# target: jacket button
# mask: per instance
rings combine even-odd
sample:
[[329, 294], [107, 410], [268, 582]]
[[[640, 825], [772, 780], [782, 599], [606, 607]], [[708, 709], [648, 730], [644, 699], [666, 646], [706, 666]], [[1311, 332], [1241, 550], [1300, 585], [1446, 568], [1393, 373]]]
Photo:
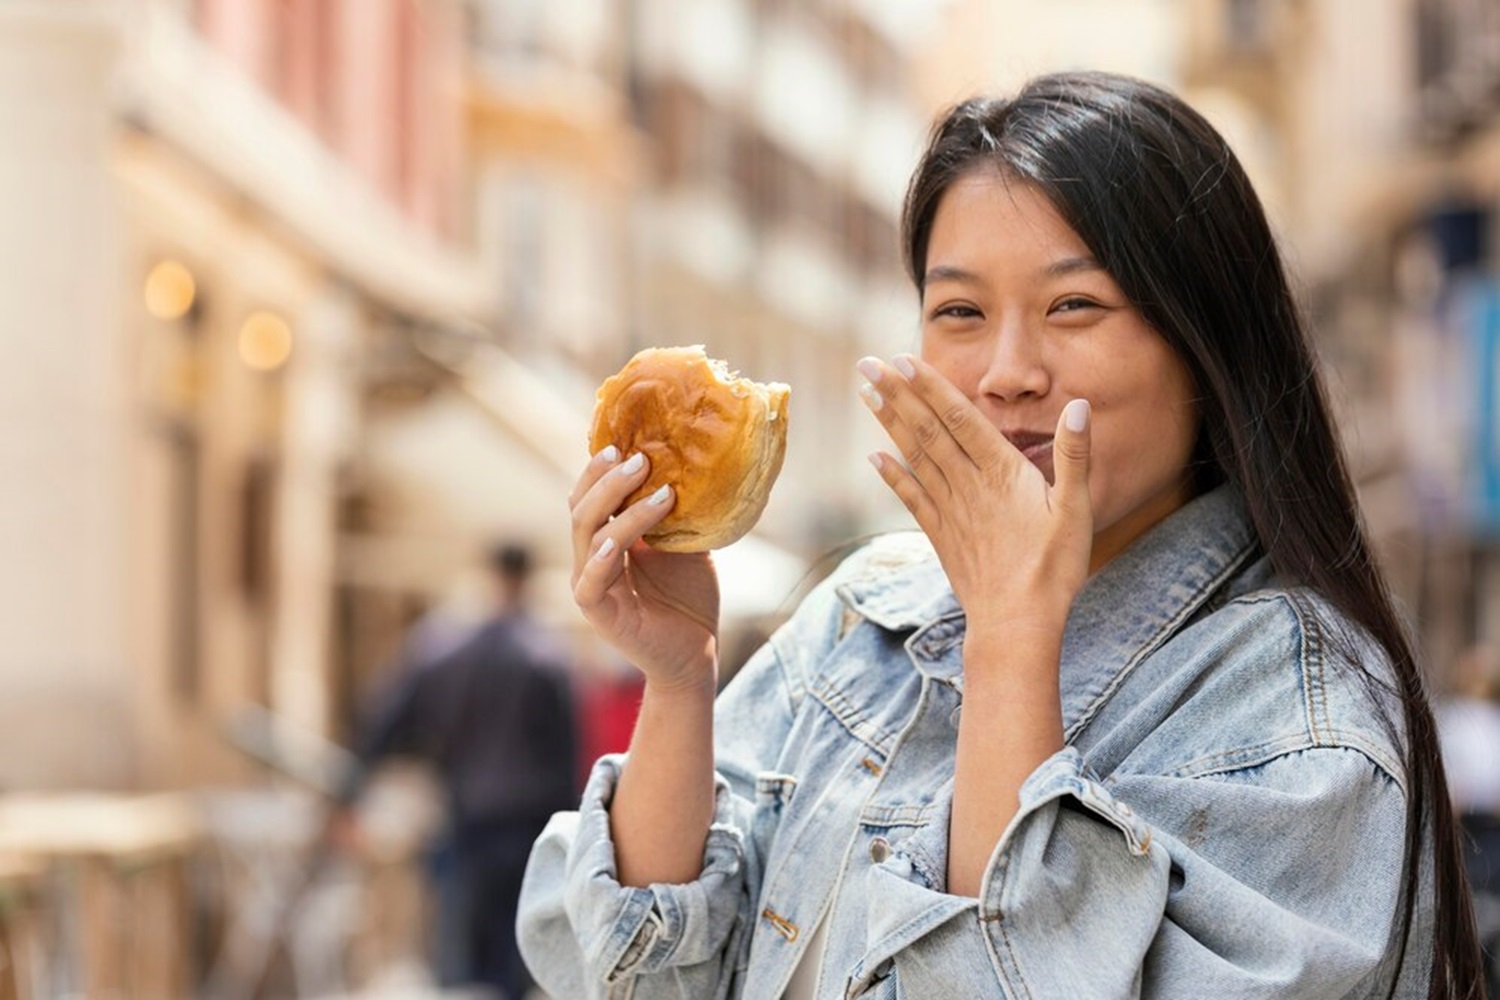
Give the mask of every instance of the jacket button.
[[891, 846], [885, 838], [881, 837], [877, 837], [871, 842], [869, 853], [872, 862], [876, 864], [882, 863], [888, 859], [891, 853]]

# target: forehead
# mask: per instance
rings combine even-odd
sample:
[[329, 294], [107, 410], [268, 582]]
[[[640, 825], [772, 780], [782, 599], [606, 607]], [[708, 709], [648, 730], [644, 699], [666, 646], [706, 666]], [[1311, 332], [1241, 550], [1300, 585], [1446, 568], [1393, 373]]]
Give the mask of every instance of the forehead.
[[947, 253], [993, 252], [1039, 254], [1050, 257], [1088, 255], [1088, 248], [1080, 236], [1067, 224], [1038, 186], [994, 170], [968, 172], [953, 182], [943, 194], [936, 209], [928, 248], [929, 266], [938, 262], [936, 256]]

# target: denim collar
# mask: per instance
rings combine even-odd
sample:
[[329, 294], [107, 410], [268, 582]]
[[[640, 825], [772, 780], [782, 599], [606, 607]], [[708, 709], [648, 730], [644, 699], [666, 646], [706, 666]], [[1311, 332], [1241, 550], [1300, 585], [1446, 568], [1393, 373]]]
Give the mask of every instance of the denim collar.
[[[1238, 492], [1226, 484], [1195, 498], [1144, 534], [1090, 579], [1074, 601], [1064, 635], [1061, 663], [1064, 720], [1071, 735], [1081, 728], [1138, 663], [1181, 628], [1228, 579], [1242, 567], [1255, 549], [1255, 537]], [[906, 533], [869, 562], [861, 576], [838, 589], [846, 604], [866, 619], [890, 631], [914, 631], [908, 643], [924, 672], [939, 675], [961, 687], [961, 657], [940, 655], [955, 647], [962, 636], [962, 611], [928, 542], [918, 533]]]

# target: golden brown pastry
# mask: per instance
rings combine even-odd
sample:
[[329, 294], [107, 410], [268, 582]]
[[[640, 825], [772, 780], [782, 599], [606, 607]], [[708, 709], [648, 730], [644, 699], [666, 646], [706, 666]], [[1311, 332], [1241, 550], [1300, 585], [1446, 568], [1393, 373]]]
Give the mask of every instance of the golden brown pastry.
[[644, 537], [649, 545], [675, 553], [723, 548], [743, 536], [761, 516], [783, 461], [786, 442], [789, 387], [781, 383], [763, 384], [732, 374], [723, 361], [708, 358], [700, 346], [644, 349], [599, 387], [590, 435], [591, 454], [613, 443], [624, 457], [641, 450], [651, 462], [648, 480], [627, 500], [628, 505], [669, 483], [677, 496], [669, 516]]

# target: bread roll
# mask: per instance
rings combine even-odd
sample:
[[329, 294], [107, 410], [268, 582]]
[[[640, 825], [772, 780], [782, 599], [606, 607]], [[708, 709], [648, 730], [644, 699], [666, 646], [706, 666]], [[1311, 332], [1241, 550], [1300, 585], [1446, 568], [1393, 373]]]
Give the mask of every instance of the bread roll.
[[674, 509], [644, 539], [657, 549], [676, 552], [703, 551], [727, 546], [745, 534], [761, 516], [783, 461], [786, 441], [789, 387], [781, 383], [761, 384], [731, 373], [723, 361], [709, 359], [700, 346], [644, 349], [598, 388], [590, 436], [591, 454], [613, 443], [625, 457], [640, 450], [650, 461], [649, 479], [627, 500], [627, 506], [668, 483], [677, 494]]

